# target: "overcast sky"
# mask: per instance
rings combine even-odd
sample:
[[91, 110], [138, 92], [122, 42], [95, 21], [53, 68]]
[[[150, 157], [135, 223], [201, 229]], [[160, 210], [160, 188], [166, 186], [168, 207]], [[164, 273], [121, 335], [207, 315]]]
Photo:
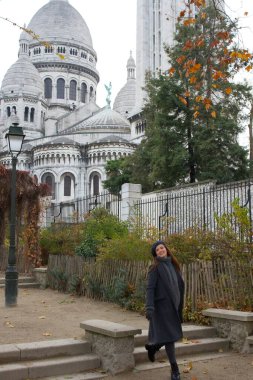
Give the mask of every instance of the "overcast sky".
[[[118, 92], [126, 82], [127, 76], [126, 65], [131, 49], [135, 58], [136, 51], [136, 4], [137, 0], [69, 0], [70, 4], [76, 8], [83, 17], [87, 24], [91, 33], [94, 48], [97, 53], [98, 59], [97, 68], [100, 74], [100, 81], [97, 91], [97, 102], [100, 107], [106, 105], [106, 92], [104, 85], [112, 81], [112, 102]], [[0, 66], [0, 84], [8, 68], [17, 60], [18, 46], [20, 31], [18, 28], [0, 19], [0, 49], [1, 53]], [[0, 0], [0, 16], [8, 18], [21, 25], [28, 24], [34, 14], [39, 9], [49, 1], [47, 0]], [[232, 15], [240, 17], [240, 22], [245, 28], [242, 33], [245, 46], [251, 51], [253, 51], [253, 0], [226, 0]], [[244, 12], [248, 12], [248, 17], [244, 16]], [[252, 24], [252, 28], [248, 27]]]

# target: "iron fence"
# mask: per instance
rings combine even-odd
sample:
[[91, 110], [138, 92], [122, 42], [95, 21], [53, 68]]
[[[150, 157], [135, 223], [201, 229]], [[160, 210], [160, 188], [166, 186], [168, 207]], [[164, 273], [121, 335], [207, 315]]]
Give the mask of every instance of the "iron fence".
[[[214, 215], [220, 216], [225, 213], [230, 214], [234, 211], [232, 204], [237, 198], [240, 206], [248, 208], [248, 214], [250, 225], [252, 225], [252, 200], [253, 182], [249, 181], [241, 181], [239, 182], [229, 183], [221, 185], [212, 184], [201, 186], [184, 187], [180, 189], [171, 190], [161, 195], [156, 195], [152, 194], [151, 198], [146, 197], [136, 202], [135, 207], [135, 211], [141, 223], [146, 225], [155, 226], [161, 231], [166, 231], [167, 234], [178, 233], [195, 226], [202, 228], [207, 228], [213, 231], [217, 229], [217, 220]], [[238, 227], [235, 224], [235, 229]]]
[[50, 208], [47, 209], [46, 214], [46, 225], [50, 225], [52, 223], [66, 222], [67, 223], [76, 223], [83, 222], [88, 214], [97, 207], [102, 207], [106, 209], [111, 213], [121, 219], [121, 205], [120, 207], [121, 200], [120, 195], [116, 195], [106, 192], [104, 192], [97, 195], [74, 199], [70, 201], [63, 202], [56, 204], [51, 204]]

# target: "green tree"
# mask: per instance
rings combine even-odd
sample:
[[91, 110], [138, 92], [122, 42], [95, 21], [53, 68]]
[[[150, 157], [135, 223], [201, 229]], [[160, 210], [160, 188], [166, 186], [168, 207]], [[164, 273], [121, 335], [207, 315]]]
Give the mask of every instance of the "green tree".
[[105, 169], [107, 177], [107, 180], [103, 181], [104, 188], [108, 190], [113, 194], [119, 194], [121, 187], [124, 183], [128, 183], [130, 180], [130, 173], [128, 167], [126, 166], [124, 158], [120, 158], [122, 159], [108, 161], [106, 164]]
[[147, 159], [144, 170], [149, 169], [149, 189], [171, 186], [181, 183], [212, 179], [223, 182], [245, 178], [248, 172], [247, 151], [239, 145], [237, 138], [243, 127], [242, 122], [242, 111], [246, 101], [250, 99], [250, 88], [246, 85], [236, 83], [234, 77], [241, 69], [252, 70], [252, 55], [246, 50], [240, 48], [237, 38], [238, 34], [237, 20], [232, 20], [214, 4], [207, 6], [204, 0], [188, 0], [185, 10], [179, 14], [175, 39], [175, 46], [166, 48], [170, 69], [155, 78], [148, 78], [146, 87], [148, 99], [144, 109], [144, 115], [147, 121], [146, 138], [134, 154], [133, 159], [135, 172], [141, 171], [143, 160], [137, 160], [141, 152]]

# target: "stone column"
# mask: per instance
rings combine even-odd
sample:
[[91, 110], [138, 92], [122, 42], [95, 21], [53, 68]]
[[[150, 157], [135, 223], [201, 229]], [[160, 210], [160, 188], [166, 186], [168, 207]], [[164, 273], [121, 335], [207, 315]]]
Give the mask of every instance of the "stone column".
[[90, 320], [79, 323], [81, 328], [85, 329], [85, 339], [91, 343], [93, 352], [97, 354], [100, 358], [103, 370], [110, 372], [113, 375], [133, 369], [135, 365], [134, 354], [133, 356], [134, 348], [134, 335], [141, 334], [141, 329], [136, 329], [126, 325], [102, 320]]
[[141, 184], [136, 184], [126, 183], [122, 185], [121, 194], [121, 200], [122, 198], [121, 207], [121, 220], [125, 221], [129, 219], [129, 218], [133, 213], [133, 208], [134, 204], [137, 200], [141, 200]]

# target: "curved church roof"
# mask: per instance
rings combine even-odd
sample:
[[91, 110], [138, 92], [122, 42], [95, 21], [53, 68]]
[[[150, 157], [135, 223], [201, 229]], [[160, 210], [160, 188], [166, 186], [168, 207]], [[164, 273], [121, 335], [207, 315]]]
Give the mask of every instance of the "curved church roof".
[[101, 129], [113, 129], [113, 130], [117, 129], [126, 128], [130, 130], [130, 124], [126, 118], [122, 116], [117, 112], [107, 107], [105, 107], [98, 111], [90, 117], [68, 129], [63, 132], [65, 134], [82, 132], [83, 131]]
[[[68, 0], [51, 0], [39, 10], [38, 10], [31, 20], [27, 28], [31, 30], [38, 35], [40, 40], [50, 42], [58, 41], [63, 42], [69, 42], [92, 48], [92, 40], [89, 28], [80, 14], [73, 6], [69, 4]], [[31, 35], [29, 39], [32, 39]]]
[[116, 97], [114, 102], [113, 109], [121, 114], [122, 116], [127, 117], [130, 115], [131, 111], [134, 107], [135, 106], [136, 88], [135, 69], [136, 67], [135, 62], [132, 56], [132, 54], [130, 51], [130, 56], [127, 63], [127, 82], [119, 92]]
[[26, 94], [39, 96], [43, 94], [44, 89], [44, 85], [39, 73], [29, 58], [28, 49], [26, 45], [27, 38], [20, 38], [20, 44], [19, 57], [17, 61], [8, 69], [3, 79], [1, 89], [5, 94], [16, 94], [22, 92]]

